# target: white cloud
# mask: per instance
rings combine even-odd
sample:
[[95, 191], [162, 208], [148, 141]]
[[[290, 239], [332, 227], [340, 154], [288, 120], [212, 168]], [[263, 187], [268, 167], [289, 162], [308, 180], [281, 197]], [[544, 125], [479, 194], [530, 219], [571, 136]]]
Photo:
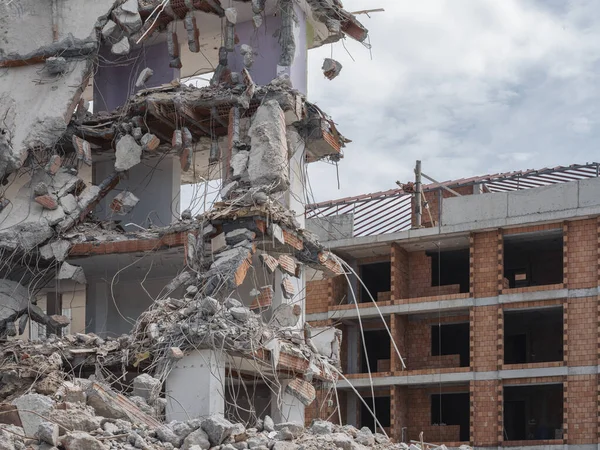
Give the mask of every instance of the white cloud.
[[[341, 43], [310, 51], [309, 60], [309, 97], [333, 117], [342, 132], [352, 139], [339, 166], [341, 190], [337, 190], [336, 167], [322, 163], [313, 163], [309, 170], [314, 194], [317, 201], [393, 188], [395, 179], [410, 180], [415, 159], [423, 160], [423, 170], [438, 179], [449, 179], [487, 173], [590, 161], [595, 159], [599, 113], [600, 4], [592, 1], [575, 2], [508, 0], [431, 0], [415, 2], [380, 0], [376, 4], [387, 12], [359, 17], [370, 30], [373, 60], [369, 51], [357, 43], [347, 40], [346, 47], [356, 61], [352, 60]], [[339, 77], [332, 81], [325, 80], [319, 69], [323, 58], [330, 54], [345, 66]], [[357, 10], [373, 6], [362, 0], [345, 0], [346, 10]]]

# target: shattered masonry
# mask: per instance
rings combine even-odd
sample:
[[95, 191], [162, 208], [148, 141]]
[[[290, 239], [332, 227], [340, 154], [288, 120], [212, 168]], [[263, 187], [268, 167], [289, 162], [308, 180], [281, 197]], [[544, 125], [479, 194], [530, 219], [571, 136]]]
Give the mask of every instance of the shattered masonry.
[[[306, 86], [293, 86], [294, 75], [305, 70], [308, 39], [301, 26], [311, 30], [311, 45], [317, 46], [350, 37], [364, 43], [368, 31], [335, 0], [309, 1], [301, 6], [289, 0], [252, 0], [250, 8], [224, 7], [219, 0], [101, 0], [93, 2], [24, 0], [0, 4], [0, 31], [9, 38], [0, 53], [0, 181], [0, 440], [5, 448], [142, 449], [166, 448], [236, 450], [361, 449], [365, 446], [406, 449], [406, 444], [392, 444], [384, 434], [319, 421], [304, 429], [304, 408], [318, 401], [315, 386], [333, 390], [340, 374], [340, 333], [313, 329], [304, 322], [304, 285], [308, 270], [326, 278], [343, 273], [341, 264], [302, 225], [303, 211], [292, 210], [293, 198], [305, 198], [297, 167], [324, 159], [338, 161], [348, 140], [340, 134], [331, 118], [305, 98]], [[199, 214], [187, 209], [179, 216], [179, 184], [221, 179], [220, 200]], [[186, 86], [179, 78], [213, 72], [208, 88]], [[260, 48], [278, 48], [277, 67], [264, 64]], [[342, 65], [328, 59], [322, 68], [329, 79], [338, 75]], [[278, 43], [254, 47], [244, 32]]]

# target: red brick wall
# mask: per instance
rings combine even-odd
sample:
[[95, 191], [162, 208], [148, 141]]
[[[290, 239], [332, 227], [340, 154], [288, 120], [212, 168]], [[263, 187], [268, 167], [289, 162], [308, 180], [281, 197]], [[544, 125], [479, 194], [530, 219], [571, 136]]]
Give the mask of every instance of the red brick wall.
[[409, 409], [412, 406], [408, 404], [408, 387], [404, 386], [393, 386], [390, 392], [390, 401], [391, 415], [390, 419], [391, 429], [391, 438], [400, 443], [402, 436], [402, 428], [408, 427], [409, 413]]
[[598, 421], [598, 405], [597, 401], [598, 381], [598, 375], [572, 375], [567, 378], [567, 401], [565, 405], [567, 421], [567, 444], [584, 444], [597, 443]]
[[349, 294], [348, 281], [345, 275], [339, 275], [329, 279], [330, 295], [330, 305], [336, 305], [341, 304], [348, 303], [348, 296]]
[[499, 231], [491, 231], [489, 232], [476, 233], [472, 234], [473, 248], [472, 268], [473, 276], [472, 280], [474, 297], [483, 297], [496, 296], [498, 293], [498, 278], [499, 274], [498, 259]]
[[431, 326], [440, 323], [452, 323], [465, 322], [469, 321], [469, 316], [451, 317], [446, 317], [417, 320], [412, 320], [407, 323], [407, 357], [406, 361], [409, 370], [443, 368], [460, 366], [460, 359], [459, 355], [432, 356], [431, 351]]
[[597, 286], [598, 282], [598, 220], [596, 218], [569, 222], [567, 224], [567, 268], [568, 270], [567, 287], [571, 289], [588, 288]]
[[408, 298], [409, 296], [409, 265], [408, 252], [394, 242], [391, 247], [391, 298], [394, 300]]
[[[407, 355], [406, 337], [408, 330], [408, 316], [392, 314], [390, 324], [390, 330], [397, 348], [403, 358], [406, 359]], [[390, 357], [391, 363], [391, 371], [399, 371], [403, 369], [400, 359], [397, 354], [393, 344], [391, 346], [391, 353]]]
[[498, 430], [501, 423], [499, 415], [500, 407], [498, 402], [499, 384], [498, 380], [486, 380], [484, 381], [475, 381], [471, 382], [471, 437], [473, 445], [478, 446], [497, 446], [498, 440]]
[[566, 359], [569, 366], [598, 365], [598, 307], [597, 296], [582, 298], [569, 298], [567, 304], [567, 346]]
[[498, 321], [499, 307], [496, 305], [480, 306], [471, 309], [471, 366], [477, 371], [487, 371], [496, 370], [498, 366], [498, 346], [499, 342]]
[[422, 297], [432, 295], [430, 292], [431, 286], [431, 258], [427, 256], [423, 250], [418, 252], [412, 252], [408, 254], [409, 266], [409, 298]]
[[306, 281], [306, 314], [327, 312], [330, 304], [329, 281], [327, 278], [322, 280]]
[[410, 410], [408, 414], [408, 440], [418, 440], [420, 432], [424, 432], [423, 438], [425, 442], [446, 444], [459, 442], [459, 436], [460, 430], [458, 426], [432, 426], [431, 421], [431, 394], [468, 392], [469, 387], [463, 386], [444, 386], [440, 389], [439, 385], [434, 387], [418, 388], [409, 388], [407, 399]]

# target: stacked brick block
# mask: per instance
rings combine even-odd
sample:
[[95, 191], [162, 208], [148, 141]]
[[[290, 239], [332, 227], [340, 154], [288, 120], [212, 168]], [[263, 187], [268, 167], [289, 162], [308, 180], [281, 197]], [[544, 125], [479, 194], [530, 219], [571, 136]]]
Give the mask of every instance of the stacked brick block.
[[[507, 371], [504, 379], [472, 380], [469, 384], [471, 413], [470, 444], [479, 447], [495, 447], [504, 445], [595, 444], [600, 441], [600, 386], [597, 374], [589, 374], [600, 362], [600, 302], [593, 289], [600, 285], [600, 217], [564, 222], [471, 233], [470, 239], [470, 294], [476, 306], [469, 308], [469, 316], [459, 318], [470, 322], [470, 368], [464, 368], [477, 373], [493, 373], [498, 370]], [[563, 387], [564, 432], [561, 440], [504, 442], [503, 414], [504, 386], [533, 385], [543, 383], [561, 383]], [[564, 283], [551, 285], [508, 289], [504, 281], [503, 235], [541, 231], [563, 229]], [[514, 364], [504, 364], [504, 311], [563, 306], [563, 361]], [[431, 357], [431, 325], [441, 319], [425, 319], [405, 314], [390, 314], [389, 318], [392, 335], [408, 366], [404, 371], [393, 347], [390, 355], [391, 371], [394, 376], [446, 373], [457, 370], [458, 362]], [[402, 439], [402, 427], [408, 427], [404, 439], [418, 439], [419, 431], [425, 431], [425, 441], [452, 443], [452, 429], [431, 426], [430, 395], [452, 387], [436, 384], [435, 388], [398, 385], [389, 387], [392, 437]], [[390, 247], [391, 273], [391, 303], [386, 301], [385, 305], [443, 300], [437, 287], [431, 287], [431, 261], [424, 252], [408, 252], [397, 242]], [[318, 311], [335, 310], [334, 303], [340, 301], [345, 280], [333, 282], [322, 280], [308, 288], [307, 312]], [[558, 367], [569, 366], [569, 374], [565, 376], [543, 376], [535, 378], [511, 378], [510, 370]], [[504, 304], [499, 294], [523, 294], [523, 301]], [[557, 298], [557, 291], [564, 288], [569, 289], [568, 294]], [[361, 349], [342, 349], [342, 360], [347, 361], [347, 352]], [[455, 317], [441, 317], [442, 323], [459, 320]], [[535, 292], [535, 300], [528, 299], [531, 292]], [[549, 291], [549, 298], [545, 298], [543, 291]], [[355, 395], [348, 391], [344, 391], [344, 395]], [[589, 296], [582, 289], [590, 289]], [[479, 299], [486, 299], [482, 305]]]

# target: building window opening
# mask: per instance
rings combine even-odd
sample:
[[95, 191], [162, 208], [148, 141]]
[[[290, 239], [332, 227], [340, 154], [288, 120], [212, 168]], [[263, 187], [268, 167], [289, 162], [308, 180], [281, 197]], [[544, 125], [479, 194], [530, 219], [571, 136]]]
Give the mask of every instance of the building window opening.
[[433, 325], [431, 328], [431, 356], [460, 355], [460, 367], [468, 367], [470, 364], [470, 328], [469, 323], [461, 323], [457, 324], [449, 324]]
[[458, 436], [460, 442], [467, 442], [470, 438], [470, 397], [469, 393], [445, 393], [441, 394], [435, 394], [431, 395], [431, 425], [449, 426], [459, 427]]
[[[390, 372], [390, 366], [391, 344], [389, 333], [385, 330], [365, 331], [364, 334], [365, 344], [368, 354], [368, 360], [371, 372]], [[362, 355], [361, 364], [362, 373], [368, 373], [367, 358], [364, 357], [363, 345], [360, 346]]]
[[[389, 429], [391, 424], [390, 403], [390, 396], [382, 396], [378, 397], [375, 397], [375, 411], [378, 422], [386, 431], [389, 435]], [[379, 425], [377, 426], [377, 430], [375, 430], [375, 421], [372, 414], [369, 410], [373, 408], [373, 397], [364, 397], [364, 401], [368, 404], [368, 409], [361, 401], [359, 428], [366, 427], [373, 431], [381, 432]]]
[[504, 236], [504, 287], [515, 288], [563, 283], [563, 234], [561, 229], [538, 233], [523, 233]]
[[464, 249], [441, 251], [442, 252], [433, 251], [428, 253], [431, 259], [431, 273], [432, 277], [431, 284], [432, 287], [441, 286], [450, 286], [454, 285], [456, 289], [456, 293], [468, 293], [470, 285], [469, 252], [469, 248]]
[[545, 385], [510, 386], [504, 387], [503, 395], [504, 403], [503, 407], [504, 437], [505, 441], [543, 440], [562, 439], [563, 435], [563, 384], [547, 384]]
[[563, 307], [556, 307], [523, 311], [516, 310], [504, 312], [504, 364], [518, 364], [563, 361]]
[[359, 266], [359, 274], [363, 283], [360, 287], [360, 302], [371, 302], [369, 292], [375, 301], [380, 301], [390, 300], [391, 290], [391, 263], [389, 262], [384, 262], [369, 264], [364, 264]]

